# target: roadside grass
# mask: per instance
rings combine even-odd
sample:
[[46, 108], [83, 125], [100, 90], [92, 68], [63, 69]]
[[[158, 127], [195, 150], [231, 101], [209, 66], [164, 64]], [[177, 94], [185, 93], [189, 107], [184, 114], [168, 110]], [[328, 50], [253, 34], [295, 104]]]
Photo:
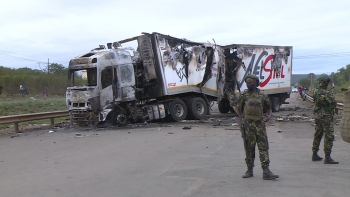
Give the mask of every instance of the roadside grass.
[[[67, 109], [65, 101], [65, 97], [61, 96], [50, 96], [45, 100], [41, 97], [36, 97], [24, 96], [26, 97], [18, 96], [12, 96], [0, 95], [0, 117], [6, 116], [35, 113], [46, 112], [58, 111]], [[19, 123], [19, 126], [23, 127], [28, 126], [39, 124], [50, 124], [50, 119], [42, 119], [44, 120], [39, 120], [24, 122]], [[12, 128], [14, 124], [9, 124], [7, 125], [0, 125], [0, 129]], [[61, 118], [55, 118], [55, 122], [65, 121], [68, 117], [63, 117]]]

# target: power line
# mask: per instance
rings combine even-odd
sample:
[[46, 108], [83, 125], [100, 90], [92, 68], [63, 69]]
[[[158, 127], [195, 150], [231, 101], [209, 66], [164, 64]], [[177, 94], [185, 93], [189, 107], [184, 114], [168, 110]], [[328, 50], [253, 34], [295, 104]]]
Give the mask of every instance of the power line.
[[0, 53], [0, 57], [4, 59], [9, 59], [13, 60], [26, 61], [38, 62], [42, 62], [43, 61], [36, 60], [25, 58], [14, 56]]
[[[22, 54], [18, 54], [8, 51], [0, 50], [0, 57], [4, 58], [2, 59], [7, 59], [23, 61], [28, 61], [44, 63], [47, 61], [43, 60], [43, 61], [41, 60], [37, 60], [40, 58], [36, 58], [34, 59], [29, 56], [24, 55]], [[69, 63], [66, 61], [52, 61], [55, 62], [59, 62], [67, 64]], [[21, 57], [17, 55], [21, 55], [23, 57]], [[26, 57], [30, 57], [31, 58], [26, 58]], [[43, 59], [45, 58], [41, 58], [39, 59]], [[11, 54], [15, 54], [16, 55], [13, 55]], [[7, 52], [5, 53], [2, 52]], [[8, 54], [9, 52], [10, 54]]]

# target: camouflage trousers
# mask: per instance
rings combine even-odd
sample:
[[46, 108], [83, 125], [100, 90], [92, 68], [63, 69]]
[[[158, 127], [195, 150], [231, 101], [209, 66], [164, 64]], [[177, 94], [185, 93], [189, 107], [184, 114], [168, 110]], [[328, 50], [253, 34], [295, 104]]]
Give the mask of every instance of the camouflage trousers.
[[324, 117], [321, 119], [315, 119], [315, 125], [316, 123], [315, 130], [314, 138], [313, 142], [312, 149], [313, 152], [317, 152], [319, 149], [320, 143], [323, 136], [324, 134], [324, 153], [327, 154], [331, 154], [331, 150], [333, 146], [334, 137], [333, 118], [331, 117]]
[[268, 153], [269, 147], [265, 123], [262, 121], [256, 121], [244, 120], [245, 134], [246, 134], [245, 141], [245, 150], [246, 156], [245, 161], [248, 168], [250, 167], [252, 168], [254, 167], [255, 153], [255, 149], [256, 143], [258, 147], [260, 160], [262, 168], [264, 168], [268, 167], [270, 162]]

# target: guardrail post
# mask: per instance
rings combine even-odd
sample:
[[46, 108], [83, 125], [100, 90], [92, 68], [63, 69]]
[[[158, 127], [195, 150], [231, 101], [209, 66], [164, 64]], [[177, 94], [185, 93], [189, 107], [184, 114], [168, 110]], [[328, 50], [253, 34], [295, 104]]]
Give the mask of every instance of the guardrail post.
[[15, 122], [14, 124], [14, 128], [17, 133], [19, 131], [19, 127], [18, 122]]
[[50, 118], [51, 127], [52, 126], [54, 126], [54, 118]]

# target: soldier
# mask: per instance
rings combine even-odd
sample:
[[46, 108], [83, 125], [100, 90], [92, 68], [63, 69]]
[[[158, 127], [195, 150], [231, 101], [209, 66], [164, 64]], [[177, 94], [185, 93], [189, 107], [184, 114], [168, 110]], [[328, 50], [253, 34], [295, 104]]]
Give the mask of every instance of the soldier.
[[339, 162], [334, 161], [330, 156], [333, 145], [334, 137], [333, 118], [336, 105], [335, 99], [331, 91], [327, 90], [327, 88], [330, 82], [330, 78], [325, 74], [323, 74], [318, 77], [319, 88], [315, 89], [313, 96], [315, 105], [314, 111], [315, 119], [315, 131], [312, 148], [313, 153], [312, 157], [312, 161], [320, 161], [323, 159], [317, 154], [321, 140], [324, 134], [324, 149], [325, 157], [324, 164], [338, 164]]
[[[248, 75], [245, 79], [248, 89], [243, 92], [239, 97], [237, 106], [236, 111], [238, 115], [239, 119], [239, 123], [242, 125], [241, 130], [244, 142], [246, 156], [245, 160], [248, 170], [242, 177], [247, 178], [253, 177], [253, 171], [255, 156], [255, 147], [257, 143], [259, 151], [259, 155], [263, 172], [263, 180], [272, 180], [280, 177], [272, 173], [269, 169], [269, 164], [270, 162], [268, 152], [269, 147], [266, 130], [265, 122], [269, 120], [272, 112], [269, 97], [258, 89], [259, 83], [259, 79], [254, 75]], [[263, 120], [263, 112], [264, 106], [268, 111], [268, 116]]]

